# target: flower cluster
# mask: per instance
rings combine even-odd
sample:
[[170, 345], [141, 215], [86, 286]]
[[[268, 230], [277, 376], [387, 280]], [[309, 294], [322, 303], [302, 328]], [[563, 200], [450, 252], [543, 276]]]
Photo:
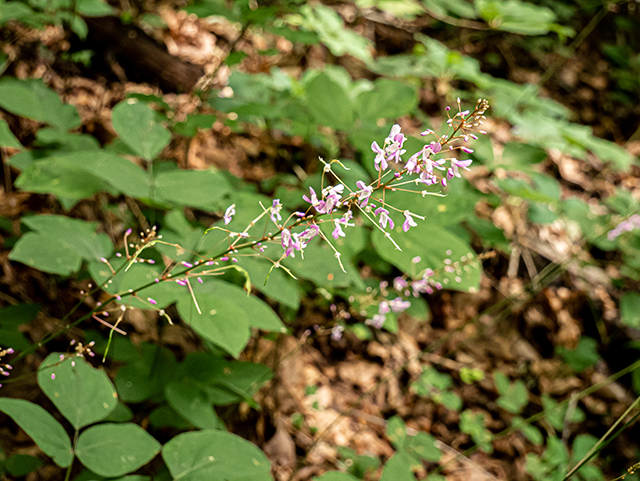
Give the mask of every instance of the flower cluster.
[[607, 233], [608, 239], [612, 241], [625, 232], [629, 232], [636, 229], [640, 229], [640, 215], [634, 214], [627, 219], [619, 223], [615, 228]]
[[[431, 186], [447, 187], [448, 182], [461, 177], [460, 171], [469, 169], [473, 159], [460, 159], [460, 154], [474, 153], [467, 143], [477, 139], [476, 133], [485, 134], [480, 128], [489, 102], [479, 99], [473, 112], [462, 110], [458, 98], [458, 111], [451, 116], [447, 107], [447, 131], [440, 137], [430, 130], [423, 131], [420, 135], [435, 137], [407, 158], [406, 138], [399, 124], [393, 125], [381, 147], [375, 140], [371, 145], [373, 164], [378, 176], [372, 181], [357, 179], [354, 186], [347, 185], [333, 170], [333, 164], [343, 165], [337, 160], [323, 163], [322, 187], [318, 193], [312, 186], [302, 199], [308, 206], [304, 211], [296, 211], [283, 220], [283, 203], [275, 198], [270, 206], [262, 206], [263, 212], [250, 222], [241, 233], [227, 228], [236, 214], [236, 204], [232, 204], [225, 210], [222, 223], [207, 230], [220, 230], [226, 233], [229, 246], [221, 253], [192, 262], [179, 262], [168, 267], [154, 282], [173, 281], [189, 290], [196, 308], [200, 312], [199, 306], [190, 282], [192, 276], [202, 283], [201, 276], [220, 275], [221, 271], [232, 267], [241, 255], [262, 256], [271, 243], [278, 246], [280, 255], [266, 257], [273, 264], [273, 268], [282, 268], [292, 275], [280, 262], [289, 257], [304, 256], [304, 249], [318, 236], [330, 246], [342, 270], [341, 255], [331, 242], [346, 237], [357, 210], [372, 223], [400, 251], [400, 247], [390, 235], [401, 218], [401, 232], [407, 232], [418, 225], [417, 220], [426, 220], [409, 209], [391, 205], [385, 193], [399, 190], [422, 195], [443, 195], [438, 192], [430, 192], [425, 189]], [[155, 227], [140, 234], [141, 242], [136, 244], [126, 242], [131, 230], [125, 234], [126, 262], [125, 271], [138, 262], [152, 264], [153, 260], [141, 258], [142, 250], [157, 244], [172, 246], [183, 252], [180, 246], [166, 242], [156, 233]], [[410, 302], [399, 296], [379, 303], [377, 314], [366, 322], [376, 328], [383, 324], [387, 313], [399, 313], [410, 307]], [[433, 272], [428, 268], [417, 280], [408, 281], [398, 292], [406, 291], [415, 296], [441, 289], [442, 285], [432, 280]], [[264, 231], [256, 237], [251, 230], [263, 217], [267, 222]], [[148, 297], [145, 302], [165, 315], [155, 299]], [[120, 302], [124, 295], [138, 296], [131, 290], [113, 297]], [[330, 234], [323, 232], [319, 225], [331, 222]], [[115, 330], [122, 316], [113, 325], [98, 317], [100, 322]], [[106, 259], [102, 259], [115, 275], [115, 270]], [[333, 335], [339, 337], [342, 331], [337, 327]], [[271, 232], [268, 227], [269, 222], [278, 229]], [[246, 249], [248, 254], [237, 254], [241, 249]], [[135, 248], [135, 253], [129, 254], [129, 247]]]
[[[5, 363], [0, 363], [0, 375], [1, 375], [6, 377], [10, 375], [10, 371], [14, 368], [10, 365]], [[4, 357], [6, 356], [14, 353], [14, 351], [11, 347], [6, 349], [0, 349], [0, 360]], [[2, 387], [2, 384], [0, 384], [0, 387]]]
[[[311, 186], [308, 194], [301, 198], [310, 205], [306, 212], [293, 213], [297, 220], [288, 226], [279, 224], [281, 205], [279, 199], [273, 200], [273, 206], [269, 209], [271, 220], [279, 227], [283, 257], [294, 257], [296, 251], [302, 252], [311, 240], [321, 234], [318, 224], [327, 220], [320, 220], [320, 216], [330, 216], [334, 226], [331, 236], [335, 239], [346, 236], [344, 228], [350, 225], [354, 210], [359, 209], [367, 214], [372, 213], [380, 229], [386, 232], [395, 228], [392, 212], [400, 213], [405, 217], [401, 227], [404, 232], [417, 225], [416, 219], [423, 218], [405, 209], [400, 209], [385, 202], [384, 191], [395, 190], [409, 184], [429, 186], [439, 184], [446, 188], [448, 181], [461, 177], [460, 169], [468, 170], [473, 159], [459, 159], [453, 154], [460, 152], [467, 154], [474, 153], [465, 143], [478, 139], [476, 133], [487, 133], [477, 129], [482, 123], [489, 102], [479, 99], [474, 111], [462, 111], [458, 100], [459, 112], [449, 117], [449, 107], [447, 111], [449, 128], [445, 134], [439, 137], [431, 130], [422, 131], [421, 136], [434, 135], [435, 139], [403, 161], [405, 138], [398, 124], [393, 125], [382, 146], [374, 141], [371, 146], [374, 166], [378, 173], [378, 178], [369, 184], [364, 180], [356, 180], [356, 190], [352, 190], [332, 171], [331, 164], [324, 163], [324, 173], [331, 173], [337, 182], [322, 189], [319, 195]], [[235, 211], [232, 204], [225, 214], [225, 224], [230, 220], [229, 213]], [[306, 222], [307, 226], [302, 232], [296, 232], [292, 230]], [[341, 216], [336, 215], [339, 209], [347, 210]], [[435, 157], [446, 152], [449, 157]], [[419, 194], [426, 195], [427, 191], [420, 191]]]

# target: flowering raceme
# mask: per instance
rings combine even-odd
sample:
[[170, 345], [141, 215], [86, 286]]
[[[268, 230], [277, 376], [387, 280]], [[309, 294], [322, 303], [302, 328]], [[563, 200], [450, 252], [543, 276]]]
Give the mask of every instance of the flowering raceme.
[[[230, 244], [224, 251], [214, 256], [180, 264], [184, 269], [177, 273], [167, 269], [156, 282], [171, 280], [189, 291], [198, 310], [198, 304], [189, 280], [192, 276], [202, 283], [201, 277], [218, 275], [240, 259], [236, 255], [242, 248], [251, 252], [247, 255], [264, 257], [273, 264], [272, 268], [283, 268], [288, 274], [293, 275], [279, 262], [298, 253], [304, 258], [304, 250], [318, 236], [334, 251], [334, 256], [342, 269], [341, 254], [332, 242], [341, 240], [349, 235], [349, 229], [356, 225], [352, 221], [358, 213], [373, 224], [396, 249], [401, 249], [391, 235], [406, 233], [426, 219], [405, 207], [391, 205], [386, 199], [386, 193], [401, 190], [415, 193], [422, 196], [443, 194], [428, 191], [427, 187], [447, 186], [447, 182], [461, 177], [461, 170], [468, 170], [473, 160], [457, 158], [457, 154], [474, 152], [465, 143], [478, 139], [475, 133], [487, 133], [479, 129], [489, 102], [479, 99], [473, 112], [462, 110], [458, 99], [458, 112], [451, 116], [448, 109], [447, 131], [439, 137], [431, 130], [422, 131], [421, 135], [435, 138], [405, 159], [407, 138], [398, 124], [393, 125], [382, 146], [374, 141], [371, 145], [373, 166], [377, 174], [375, 180], [357, 179], [351, 188], [332, 170], [335, 164], [343, 165], [337, 160], [323, 163], [322, 187], [319, 193], [312, 187], [301, 199], [308, 205], [304, 212], [296, 211], [284, 218], [281, 200], [274, 198], [270, 206], [262, 206], [262, 211], [241, 233], [218, 225], [207, 230], [223, 230]], [[393, 283], [396, 292], [389, 297], [385, 289], [380, 289], [381, 300], [375, 313], [365, 323], [379, 328], [384, 324], [387, 315], [398, 314], [412, 305], [407, 298], [420, 296], [444, 287], [434, 279], [434, 270], [425, 268], [408, 279], [398, 278]], [[139, 255], [146, 248], [162, 240], [153, 230], [132, 257], [127, 250], [128, 266], [137, 262], [150, 262]], [[224, 226], [231, 224], [236, 213], [236, 204], [231, 204], [222, 215]], [[446, 259], [444, 272], [458, 272], [461, 268], [460, 263]], [[267, 224], [257, 236], [253, 229], [263, 216]], [[267, 256], [265, 252], [270, 245], [278, 245], [276, 256]], [[326, 235], [319, 226], [328, 222], [331, 226], [330, 235]], [[334, 338], [339, 338], [344, 328], [337, 326], [331, 333]], [[158, 308], [154, 299], [147, 297], [148, 306]], [[396, 222], [401, 219], [401, 229], [395, 232]], [[277, 228], [269, 231], [270, 224]], [[417, 185], [418, 190], [410, 188]]]

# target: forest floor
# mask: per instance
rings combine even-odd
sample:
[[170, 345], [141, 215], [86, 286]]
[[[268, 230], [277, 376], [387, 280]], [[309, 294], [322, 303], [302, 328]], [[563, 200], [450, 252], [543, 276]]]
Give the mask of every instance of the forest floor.
[[[336, 341], [326, 331], [310, 332], [309, 326], [326, 324], [328, 312], [316, 312], [312, 302], [303, 303], [291, 335], [252, 341], [241, 358], [263, 362], [275, 369], [275, 378], [257, 394], [261, 412], [241, 406], [226, 416], [234, 431], [259, 444], [273, 461], [277, 480], [305, 480], [339, 466], [348, 456], [339, 446], [387, 459], [395, 452], [386, 435], [387, 420], [399, 414], [410, 429], [434, 434], [444, 455], [439, 464], [448, 480], [530, 479], [524, 470], [526, 455], [544, 451], [518, 432], [508, 433], [494, 441], [494, 452], [464, 452], [474, 444], [469, 435], [459, 432], [460, 414], [415, 393], [415, 386], [424, 366], [434, 366], [456, 379], [452, 389], [467, 407], [486, 414], [487, 426], [494, 434], [510, 427], [514, 416], [496, 407], [497, 394], [492, 377], [470, 384], [460, 381], [463, 368], [478, 368], [487, 373], [498, 371], [525, 382], [532, 400], [523, 418], [542, 409], [541, 393], [560, 400], [600, 382], [634, 360], [624, 358], [619, 347], [634, 336], [629, 330], [610, 340], [608, 332], [621, 332], [613, 289], [607, 281], [612, 269], [584, 268], [582, 261], [604, 253], [592, 253], [561, 224], [532, 225], [520, 206], [504, 203], [500, 208], [477, 205], [476, 212], [502, 229], [512, 242], [511, 254], [495, 251], [485, 258], [481, 288], [476, 294], [444, 291], [427, 298], [431, 312], [428, 323], [401, 317], [398, 336], [379, 331], [372, 340], [363, 341], [350, 334]], [[16, 41], [10, 45], [15, 59], [12, 70], [19, 78], [43, 78], [69, 103], [77, 107], [83, 120], [83, 130], [106, 144], [116, 136], [110, 125], [110, 108], [131, 92], [158, 95], [184, 115], [196, 108], [193, 96], [163, 92], [151, 82], [131, 82], [117, 64], [92, 73], [42, 55], [41, 44], [55, 55], [69, 48], [69, 40], [62, 30], [50, 26], [43, 32], [16, 29]], [[281, 137], [258, 129], [238, 135], [217, 122], [212, 129], [172, 143], [163, 154], [185, 168], [199, 169], [215, 166], [251, 182], [267, 178], [279, 171], [279, 151], [301, 149], [302, 139]], [[587, 42], [545, 82], [545, 93], [572, 108], [583, 122], [593, 126], [597, 134], [619, 142], [634, 155], [640, 154], [640, 142], [625, 142], [631, 135], [629, 121], [638, 107], [605, 112], [598, 90], [610, 81]], [[61, 316], [79, 297], [82, 281], [53, 282], [48, 275], [8, 261], [7, 234], [2, 239], [0, 295], [3, 304], [36, 303], [51, 306], [52, 316]], [[640, 196], [639, 169], [622, 175], [553, 151], [542, 166], [560, 181], [564, 194], [584, 199], [605, 198], [620, 184]], [[167, 44], [171, 53], [206, 69], [223, 50], [215, 42], [233, 43], [232, 35], [219, 25], [214, 33], [193, 20], [165, 11], [166, 30], [154, 34]], [[635, 398], [627, 376], [581, 399], [578, 405], [587, 415], [581, 424], [565, 423], [564, 440], [578, 432], [602, 436]], [[253, 35], [237, 46], [248, 54], [241, 67], [252, 74], [276, 66], [295, 71], [329, 61], [326, 51], [313, 47], [299, 53], [284, 41], [268, 66], [255, 52], [264, 48], [261, 36]], [[17, 173], [5, 168], [0, 215], [13, 221], [14, 236], [19, 230], [19, 219], [26, 213], [59, 213], [61, 208], [53, 197], [22, 192], [11, 187]], [[186, 326], [157, 327], [133, 318], [124, 326], [135, 343], [150, 341], [169, 347], [180, 357], [194, 351], [194, 337]], [[574, 348], [584, 334], [603, 339], [602, 360], [578, 374], [553, 354], [558, 347]], [[640, 428], [635, 425], [605, 449], [603, 456], [612, 460], [607, 475], [616, 476], [638, 460]], [[100, 223], [108, 233], [112, 215], [102, 209], [104, 198], [79, 202], [71, 215]], [[31, 439], [4, 426], [0, 428], [0, 444], [8, 453], [37, 453]], [[377, 25], [377, 47], [382, 49], [406, 43], [408, 27]], [[508, 64], [504, 77], [518, 82], [538, 78], [544, 73], [540, 64], [525, 66]], [[7, 394], [46, 403], [33, 378], [7, 388]], [[23, 333], [36, 343], [56, 325], [56, 319], [42, 314]], [[496, 146], [513, 139], [508, 125], [488, 120], [487, 128]], [[479, 166], [468, 177], [482, 192], [492, 192], [491, 173]], [[463, 47], [471, 54], [512, 47], [487, 41]], [[28, 481], [47, 481], [60, 478], [51, 465], [27, 476]], [[33, 138], [37, 124], [16, 118], [21, 139]], [[433, 92], [424, 95], [424, 110], [435, 112], [442, 107]], [[35, 372], [47, 352], [30, 355], [23, 369]], [[227, 68], [216, 71], [215, 85], [224, 85]], [[122, 200], [122, 207], [140, 215], [134, 202]], [[105, 369], [114, 374], [118, 364], [106, 362]], [[586, 64], [595, 65], [588, 75], [582, 73]], [[66, 339], [57, 347], [66, 350]], [[505, 57], [517, 59], [515, 51]]]

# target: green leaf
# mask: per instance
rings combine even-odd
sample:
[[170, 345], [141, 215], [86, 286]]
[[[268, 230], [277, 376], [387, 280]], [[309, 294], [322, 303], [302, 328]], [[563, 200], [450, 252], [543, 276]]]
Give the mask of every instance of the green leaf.
[[66, 131], [77, 127], [82, 123], [75, 107], [71, 105], [63, 105], [55, 92], [45, 86], [41, 80], [20, 80], [13, 78], [6, 78], [0, 81], [0, 106], [15, 114], [49, 124], [61, 130]]
[[561, 356], [568, 365], [576, 372], [581, 372], [594, 365], [599, 361], [600, 357], [598, 353], [598, 343], [595, 339], [587, 337], [582, 337], [575, 349], [570, 349], [563, 347], [556, 347], [556, 353]]
[[268, 261], [264, 261], [249, 257], [242, 258], [242, 266], [249, 274], [252, 285], [258, 290], [270, 298], [278, 302], [295, 310], [299, 309], [300, 301], [300, 290], [297, 282], [281, 269], [276, 268], [271, 269], [272, 264]]
[[354, 120], [354, 112], [351, 101], [341, 86], [331, 77], [322, 71], [312, 79], [306, 86], [306, 96], [309, 109], [311, 113], [318, 123], [337, 129], [346, 130], [353, 128]]
[[18, 242], [9, 255], [10, 260], [21, 262], [25, 264], [45, 272], [67, 276], [80, 269], [82, 258], [73, 248], [68, 246], [63, 240], [53, 237], [48, 237], [35, 233], [26, 233]]
[[165, 389], [165, 396], [169, 404], [173, 409], [198, 428], [203, 429], [219, 429], [222, 424], [213, 408], [213, 404], [208, 395], [207, 391], [195, 383], [183, 380], [168, 384]]
[[115, 129], [124, 143], [129, 147], [138, 155], [148, 161], [153, 160], [169, 143], [171, 139], [171, 133], [164, 127], [155, 121], [155, 113], [148, 105], [135, 99], [129, 99], [119, 103], [113, 108], [112, 115], [112, 121]]
[[194, 137], [200, 129], [204, 130], [211, 129], [216, 119], [217, 116], [205, 114], [195, 114], [189, 116], [185, 121], [174, 125], [174, 131], [180, 135], [190, 137]]
[[113, 15], [115, 11], [109, 4], [101, 0], [79, 0], [76, 5], [77, 11], [81, 14], [85, 16], [92, 17], [99, 17], [104, 16]]
[[96, 234], [95, 231], [97, 226], [97, 222], [89, 222], [64, 216], [54, 215], [40, 215], [34, 216], [23, 217], [22, 221], [26, 226], [40, 234], [58, 238], [65, 241], [69, 247], [71, 247], [83, 258], [89, 260], [95, 260], [110, 255], [112, 249], [112, 245], [109, 238], [106, 234]]
[[45, 454], [51, 457], [58, 466], [65, 468], [71, 464], [73, 459], [73, 453], [70, 440], [62, 425], [42, 407], [28, 401], [20, 399], [0, 398], [0, 410], [10, 417], [29, 435]]
[[155, 177], [154, 186], [155, 186], [154, 195], [157, 200], [179, 205], [195, 207], [205, 210], [214, 210], [222, 197], [231, 191], [230, 185], [222, 174], [213, 170], [199, 171], [175, 170], [162, 172]]
[[174, 410], [170, 406], [165, 404], [153, 410], [149, 416], [149, 421], [153, 427], [158, 428], [170, 427], [182, 430], [186, 430], [191, 428], [192, 424]]
[[[119, 303], [148, 310], [151, 306], [145, 298], [151, 298], [157, 301], [155, 308], [162, 309], [175, 302], [184, 294], [184, 288], [173, 282], [154, 282], [157, 278], [161, 277], [162, 268], [157, 264], [153, 265], [138, 263], [131, 265], [128, 271], [120, 270], [116, 276], [112, 278], [112, 272], [105, 263], [98, 261], [89, 263], [89, 270], [96, 283], [103, 285], [110, 278], [112, 282], [105, 287], [106, 291], [114, 295], [118, 293], [123, 294], [132, 289], [137, 290], [138, 298], [124, 297]], [[112, 256], [109, 261], [114, 270], [119, 270], [128, 260]], [[142, 289], [144, 285], [150, 286]]]
[[[35, 12], [27, 5], [19, 1], [10, 1], [3, 3], [0, 13], [0, 25], [5, 25], [8, 21], [13, 20], [17, 20], [34, 15]], [[7, 67], [5, 67], [1, 70], [3, 70]]]
[[[60, 170], [62, 174], [56, 177], [63, 177], [65, 172], [74, 172], [78, 178], [84, 174], [87, 179], [94, 178], [102, 179], [104, 183], [97, 186], [99, 190], [106, 190], [110, 187], [123, 194], [139, 198], [148, 198], [150, 194], [150, 183], [148, 174], [140, 167], [128, 160], [106, 151], [81, 151], [70, 153], [61, 154], [50, 157], [45, 160], [34, 163], [32, 168], [42, 170], [41, 176], [50, 175], [46, 170]], [[35, 181], [31, 178], [31, 184], [21, 185], [25, 189]]]
[[189, 432], [178, 435], [165, 444], [162, 450], [162, 456], [174, 480], [189, 481], [198, 481], [206, 479], [212, 481], [267, 481], [272, 479], [270, 462], [257, 446], [233, 434], [225, 432], [212, 430], [205, 430], [196, 432]]
[[552, 25], [556, 18], [555, 14], [551, 9], [517, 0], [475, 0], [476, 9], [482, 18], [487, 21], [492, 28], [510, 32], [528, 35], [542, 35], [548, 33]]
[[367, 39], [351, 30], [346, 28], [342, 19], [339, 14], [329, 7], [321, 4], [306, 4], [299, 8], [300, 14], [287, 16], [286, 20], [292, 25], [299, 25], [310, 31], [316, 32], [321, 42], [325, 44], [334, 55], [339, 56], [349, 54], [368, 64], [371, 60], [371, 42]]
[[322, 476], [312, 478], [316, 481], [358, 481], [358, 478], [348, 473], [336, 471], [325, 472]]
[[417, 88], [397, 81], [382, 78], [374, 81], [374, 89], [369, 91], [365, 91], [359, 94], [356, 100], [356, 106], [358, 110], [360, 119], [364, 121], [374, 122], [378, 119], [383, 118], [395, 118], [409, 114], [414, 110], [418, 103]]
[[451, 13], [464, 18], [475, 19], [477, 16], [474, 7], [464, 0], [422, 0], [427, 9], [437, 17], [447, 16]]
[[109, 422], [127, 422], [133, 420], [133, 413], [130, 408], [123, 404], [118, 402], [114, 410], [103, 420]]
[[568, 413], [571, 415], [568, 421], [574, 423], [578, 423], [584, 421], [585, 415], [583, 411], [578, 407], [574, 407], [569, 411], [568, 403], [561, 404], [556, 402], [545, 393], [542, 396], [542, 403], [546, 420], [556, 429], [562, 431]]
[[283, 331], [284, 327], [275, 313], [263, 302], [253, 296], [249, 297], [243, 289], [225, 282], [208, 280], [201, 284], [193, 285], [193, 290], [202, 314], [199, 314], [191, 296], [187, 294], [183, 295], [178, 301], [178, 309], [182, 318], [201, 336], [226, 350], [236, 358], [243, 350], [250, 337], [250, 328], [255, 327], [266, 330], [276, 330]]
[[521, 412], [528, 403], [528, 391], [523, 381], [517, 379], [514, 383], [510, 383], [507, 377], [503, 374], [495, 370], [494, 375], [494, 379], [498, 390], [501, 396], [497, 401], [497, 404], [504, 409], [512, 413], [517, 414]]
[[415, 435], [408, 437], [405, 443], [404, 448], [408, 453], [418, 459], [430, 462], [438, 462], [442, 456], [442, 452], [436, 445], [436, 439], [431, 434], [420, 432]]
[[88, 198], [100, 191], [107, 190], [107, 185], [98, 177], [74, 166], [70, 166], [56, 158], [49, 158], [32, 163], [24, 169], [14, 184], [25, 191], [39, 193], [52, 193], [62, 201], [66, 199], [73, 201], [73, 205], [81, 199]]
[[526, 422], [523, 418], [517, 416], [512, 419], [512, 427], [521, 431], [524, 436], [530, 441], [537, 446], [539, 446], [543, 444], [544, 439], [539, 429]]
[[387, 437], [391, 442], [396, 449], [400, 449], [403, 445], [405, 441], [406, 437], [406, 426], [404, 422], [400, 417], [396, 415], [389, 419], [387, 423], [387, 430], [386, 428]]
[[81, 433], [77, 443], [76, 454], [83, 465], [95, 473], [107, 477], [119, 477], [136, 470], [153, 459], [160, 450], [161, 445], [141, 427], [133, 423], [115, 424], [106, 423], [91, 427]]
[[636, 292], [627, 292], [621, 297], [620, 303], [621, 321], [629, 327], [640, 328], [640, 294]]
[[60, 362], [61, 353], [51, 353], [40, 365], [37, 377], [38, 384], [42, 390], [74, 428], [78, 429], [101, 420], [108, 416], [117, 406], [117, 395], [113, 385], [105, 373], [92, 367], [81, 357], [72, 357]]
[[[331, 288], [348, 286], [352, 282], [348, 273], [343, 273], [333, 251], [323, 239], [313, 240], [304, 250], [304, 260], [298, 252], [295, 258], [289, 257], [281, 263], [290, 269], [296, 277], [309, 280], [323, 287]], [[347, 271], [354, 269], [343, 259], [343, 263]]]
[[229, 361], [209, 353], [198, 352], [188, 355], [183, 365], [184, 376], [199, 382], [206, 384], [209, 397], [215, 405], [226, 405], [247, 400], [267, 381], [273, 376], [271, 370], [262, 364], [236, 361]]
[[380, 477], [380, 481], [415, 481], [415, 478], [413, 474], [412, 469], [416, 462], [410, 455], [404, 452], [398, 452], [387, 461]]
[[68, 275], [79, 270], [82, 260], [94, 260], [109, 256], [113, 248], [109, 237], [104, 233], [95, 234], [96, 223], [92, 223], [57, 215], [27, 216], [21, 220], [27, 226], [35, 231], [25, 234], [15, 245], [9, 256], [11, 260], [18, 261], [46, 272], [64, 275]]
[[10, 347], [16, 350], [22, 350], [28, 347], [30, 343], [20, 331], [19, 326], [30, 322], [35, 319], [40, 309], [40, 304], [17, 304], [19, 305], [5, 307], [0, 309], [0, 337], [1, 341], [0, 348], [6, 348]]
[[475, 443], [480, 446], [478, 447], [490, 455], [493, 451], [493, 447], [491, 443], [493, 436], [485, 427], [486, 422], [484, 413], [480, 412], [474, 412], [469, 409], [462, 412], [459, 425], [462, 432], [470, 435]]
[[7, 123], [4, 119], [0, 119], [0, 147], [14, 148], [22, 150], [24, 148], [18, 140], [11, 131]]
[[123, 401], [135, 403], [144, 401], [150, 398], [163, 394], [165, 385], [175, 379], [177, 364], [171, 350], [154, 345], [144, 344], [140, 347], [141, 354], [118, 370], [115, 382], [118, 393]]
[[16, 454], [3, 461], [4, 466], [9, 474], [16, 477], [22, 477], [29, 473], [38, 469], [43, 465], [42, 461], [38, 458], [34, 456], [21, 454]]

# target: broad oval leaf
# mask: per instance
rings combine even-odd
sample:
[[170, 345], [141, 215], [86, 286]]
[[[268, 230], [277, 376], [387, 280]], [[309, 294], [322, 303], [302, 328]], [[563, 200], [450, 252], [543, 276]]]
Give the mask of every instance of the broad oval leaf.
[[361, 92], [356, 99], [356, 105], [359, 112], [360, 120], [374, 122], [378, 119], [383, 118], [396, 118], [408, 114], [414, 110], [418, 103], [417, 89], [413, 86], [408, 85], [397, 81], [382, 78], [375, 81], [374, 90]]
[[39, 386], [56, 407], [73, 426], [78, 429], [106, 418], [117, 407], [117, 393], [112, 383], [104, 372], [92, 367], [82, 357], [73, 357], [60, 362], [60, 353], [52, 353], [42, 362], [38, 371], [37, 381]]
[[74, 272], [78, 271], [81, 265], [82, 259], [77, 252], [60, 239], [31, 232], [24, 235], [15, 246], [9, 255], [10, 260], [21, 262], [25, 264], [45, 272], [67, 276]]
[[197, 310], [192, 297], [186, 292], [178, 301], [178, 309], [182, 318], [192, 326], [194, 330], [204, 338], [221, 347], [234, 356], [237, 357], [249, 340], [251, 327], [272, 331], [284, 331], [284, 326], [273, 310], [264, 302], [253, 296], [247, 296], [247, 292], [237, 286], [221, 281], [207, 280], [202, 284], [193, 284], [193, 289], [201, 314]]
[[380, 481], [415, 481], [412, 469], [416, 465], [421, 466], [410, 455], [404, 452], [399, 452], [389, 459], [385, 465], [380, 478]]
[[171, 134], [167, 129], [155, 121], [155, 112], [147, 105], [134, 99], [130, 99], [122, 102], [115, 106], [112, 113], [112, 122], [115, 129], [124, 143], [129, 147], [138, 155], [149, 161], [153, 159], [167, 146], [171, 139]]
[[52, 457], [57, 465], [64, 468], [69, 466], [73, 460], [73, 453], [70, 440], [63, 426], [57, 421], [43, 408], [31, 402], [21, 399], [0, 398], [0, 410], [9, 416], [29, 435], [45, 454]]
[[198, 171], [176, 169], [159, 173], [155, 178], [154, 187], [154, 195], [156, 200], [179, 205], [195, 207], [205, 210], [216, 210], [218, 201], [231, 190], [229, 184], [221, 173], [210, 170]]
[[63, 131], [69, 130], [79, 126], [82, 122], [76, 108], [71, 105], [63, 104], [57, 94], [38, 79], [23, 80], [7, 77], [0, 82], [0, 106], [17, 115], [47, 123]]
[[222, 426], [213, 407], [213, 402], [210, 398], [206, 390], [199, 386], [193, 381], [179, 381], [168, 384], [165, 389], [165, 396], [170, 406], [181, 415], [199, 429], [217, 429]]
[[306, 87], [306, 93], [309, 109], [318, 123], [337, 129], [348, 130], [353, 127], [354, 119], [354, 112], [351, 101], [341, 86], [323, 71], [310, 81]]
[[169, 469], [174, 480], [191, 481], [207, 480], [212, 481], [266, 481], [272, 479], [270, 472], [271, 468], [269, 460], [258, 447], [236, 435], [222, 431], [210, 430], [205, 430], [197, 432], [189, 432], [178, 435], [165, 444], [162, 450], [162, 456]]
[[130, 423], [117, 424], [105, 423], [88, 428], [79, 437], [75, 454], [84, 466], [95, 473], [105, 477], [118, 477], [134, 471], [149, 462], [160, 451], [161, 445], [140, 426]]

